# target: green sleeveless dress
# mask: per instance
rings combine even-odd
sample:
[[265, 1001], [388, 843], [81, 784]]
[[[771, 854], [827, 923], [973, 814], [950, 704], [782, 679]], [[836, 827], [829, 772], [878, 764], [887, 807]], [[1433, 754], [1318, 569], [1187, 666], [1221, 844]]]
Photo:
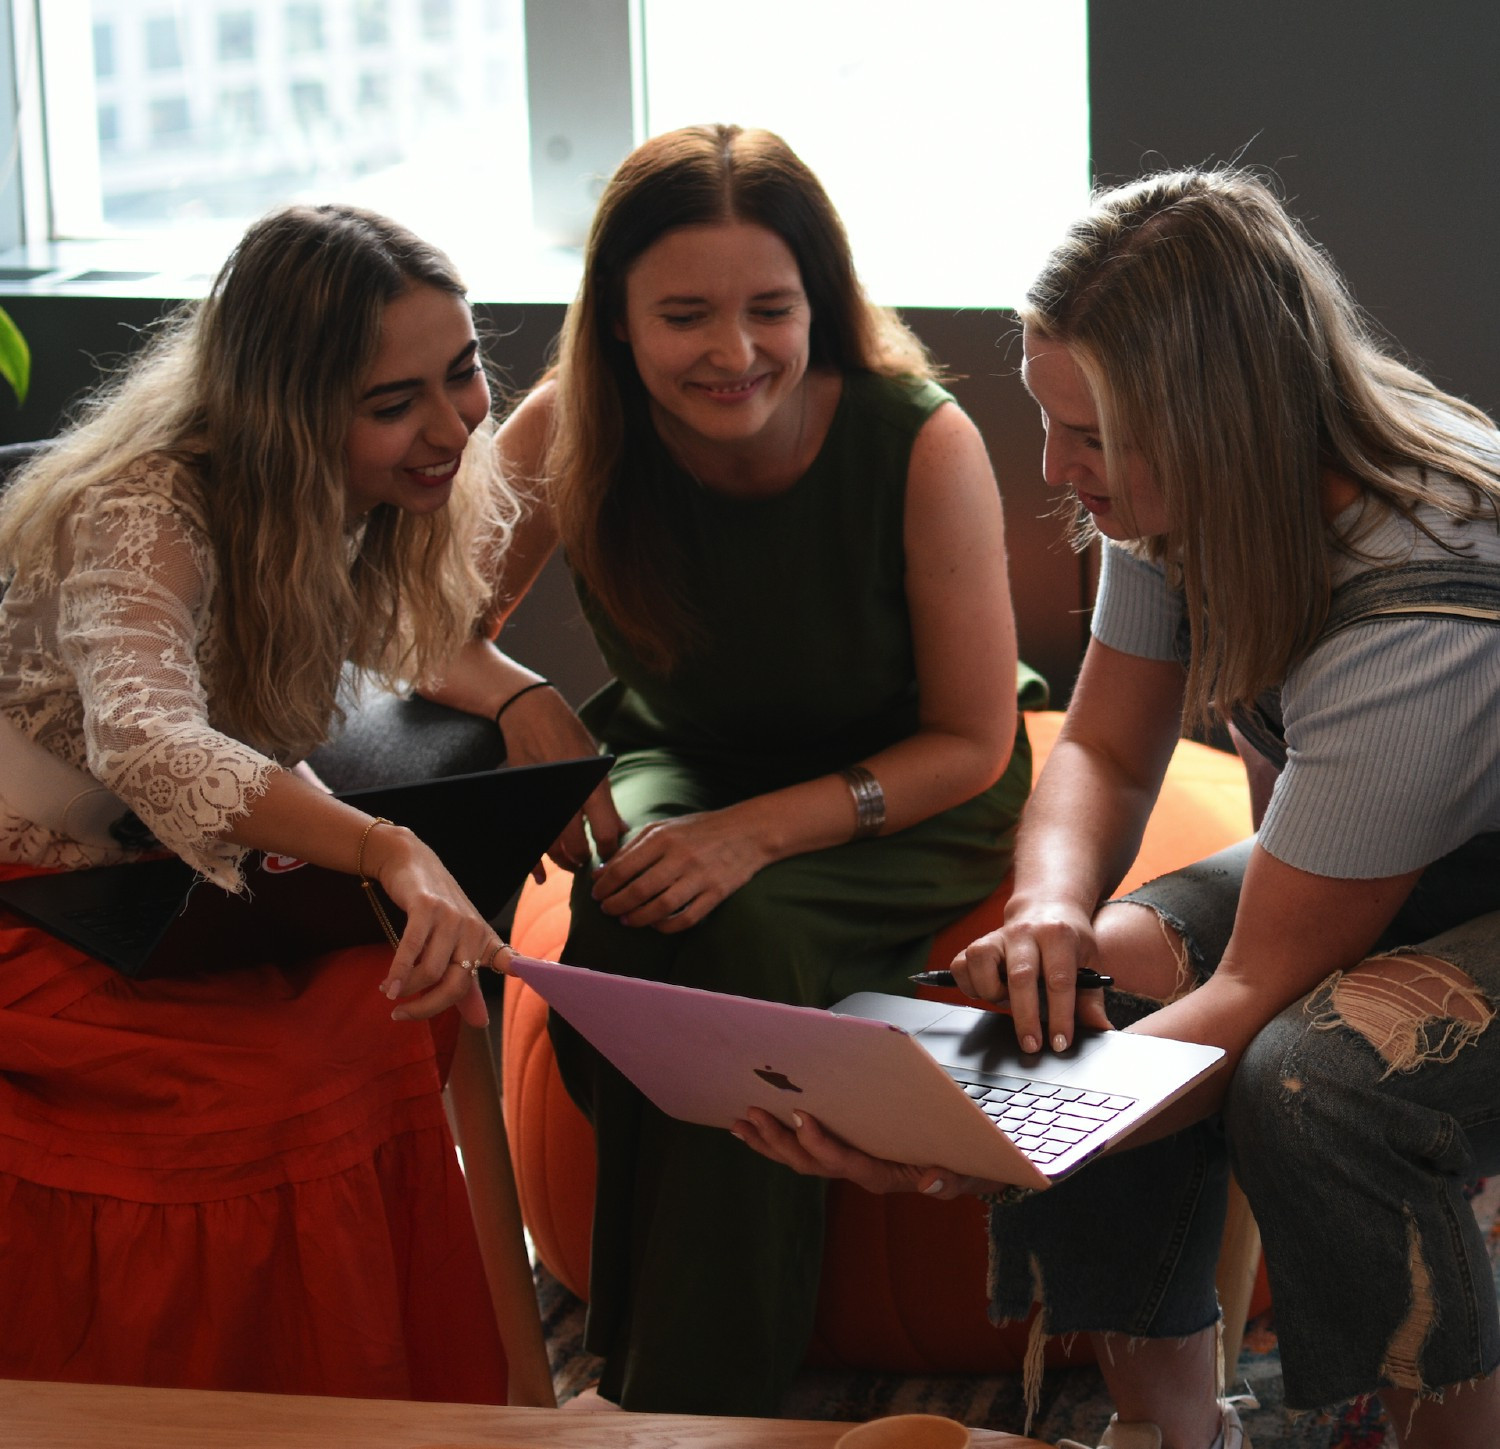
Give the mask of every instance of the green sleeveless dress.
[[[777, 497], [747, 500], [705, 490], [660, 451], [647, 485], [664, 491], [673, 533], [662, 553], [678, 571], [707, 641], [666, 680], [644, 669], [582, 587], [579, 596], [614, 678], [581, 712], [596, 737], [619, 759], [610, 778], [628, 826], [709, 809], [836, 770], [914, 732], [918, 721], [914, 654], [904, 588], [904, 492], [912, 444], [922, 424], [950, 396], [935, 384], [849, 375], [823, 447], [803, 478]], [[762, 1159], [727, 1133], [666, 1119], [554, 1014], [550, 1026], [566, 1084], [597, 1130], [598, 1166], [586, 1348], [605, 1359], [600, 1392], [631, 1410], [772, 1416], [807, 1350], [820, 1274], [824, 1184]], [[821, 1007], [859, 989], [906, 993], [937, 932], [990, 893], [1009, 869], [1016, 820], [1030, 785], [1030, 750], [1021, 730], [1007, 772], [995, 786], [962, 805], [894, 834], [795, 856], [762, 870], [695, 927], [676, 936], [621, 925], [598, 910], [582, 877], [575, 887], [565, 960], [597, 969]], [[1023, 666], [1017, 689], [1028, 708], [1045, 701], [1042, 680]]]

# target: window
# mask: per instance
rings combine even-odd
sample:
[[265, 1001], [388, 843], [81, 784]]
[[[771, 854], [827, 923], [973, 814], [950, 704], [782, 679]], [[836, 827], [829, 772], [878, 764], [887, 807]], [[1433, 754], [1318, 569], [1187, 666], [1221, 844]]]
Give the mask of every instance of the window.
[[[997, 305], [1015, 301], [1050, 245], [1085, 202], [1089, 180], [1085, 7], [1079, 0], [953, 0], [917, 5], [907, 0], [860, 0], [858, 26], [851, 26], [848, 6], [798, 0], [757, 0], [756, 27], [764, 35], [797, 38], [775, 49], [774, 84], [766, 84], [765, 52], [757, 46], [726, 47], [719, 17], [695, 0], [644, 0], [646, 124], [648, 134], [704, 120], [733, 120], [778, 131], [818, 174], [845, 221], [863, 279], [874, 296], [901, 305]], [[1021, 62], [1046, 55], [1046, 65]]]
[[421, 0], [420, 10], [421, 30], [423, 37], [429, 40], [450, 40], [454, 33], [454, 13], [453, 0]]
[[[290, 198], [351, 200], [403, 219], [452, 253], [472, 283], [516, 301], [565, 299], [577, 285], [577, 250], [604, 178], [640, 137], [688, 122], [725, 118], [779, 130], [822, 178], [849, 228], [863, 279], [877, 299], [894, 305], [989, 306], [1011, 303], [1047, 245], [1086, 198], [1088, 182], [1086, 0], [758, 0], [754, 21], [693, 0], [48, 0], [10, 0], [43, 28], [19, 95], [42, 95], [47, 127], [22, 119], [26, 219], [32, 237], [151, 231], [217, 248], [251, 217]], [[223, 249], [198, 264], [211, 271]]]
[[295, 81], [290, 88], [290, 98], [293, 113], [299, 126], [305, 130], [316, 127], [328, 117], [327, 90], [321, 81]]
[[387, 114], [391, 109], [392, 103], [391, 75], [381, 72], [364, 72], [359, 77], [356, 105], [361, 113]]
[[255, 15], [250, 10], [220, 12], [217, 18], [217, 60], [222, 63], [247, 62], [255, 59]]
[[296, 3], [286, 6], [286, 46], [288, 54], [295, 56], [324, 50], [323, 10], [320, 4]]
[[421, 79], [421, 104], [425, 107], [436, 107], [451, 114], [459, 111], [459, 98], [452, 72], [446, 68], [430, 68], [423, 73]]
[[113, 76], [115, 72], [114, 45], [115, 30], [111, 24], [94, 24], [93, 34], [94, 73], [97, 79], [106, 79]]
[[386, 44], [390, 39], [389, 0], [357, 0], [355, 7], [355, 33], [358, 43], [364, 46]]
[[147, 69], [153, 72], [171, 71], [180, 69], [182, 65], [182, 54], [178, 18], [174, 15], [147, 18], [144, 31]]
[[[202, 235], [207, 270], [222, 257], [222, 238], [278, 202], [299, 198], [346, 199], [398, 216], [455, 251], [460, 228], [485, 236], [528, 215], [523, 0], [451, 0], [448, 39], [424, 38], [420, 0], [48, 0], [36, 9], [44, 28], [34, 55], [47, 54], [47, 153], [23, 175], [47, 178], [50, 189], [28, 205], [37, 236], [51, 219], [59, 238], [164, 229], [183, 248]], [[149, 70], [144, 38], [146, 19], [176, 19], [177, 71]], [[478, 220], [445, 220], [455, 203], [480, 196]], [[491, 31], [482, 20], [494, 5], [509, 22]], [[165, 105], [161, 81], [177, 80]], [[107, 129], [99, 129], [100, 108], [108, 104]]]
[[250, 86], [227, 89], [220, 93], [217, 106], [218, 118], [218, 133], [227, 145], [261, 136], [264, 129], [264, 121], [261, 94], [257, 88]]
[[175, 146], [185, 141], [190, 130], [190, 115], [188, 99], [184, 96], [171, 96], [152, 99], [147, 104], [147, 121], [150, 138], [156, 142]]

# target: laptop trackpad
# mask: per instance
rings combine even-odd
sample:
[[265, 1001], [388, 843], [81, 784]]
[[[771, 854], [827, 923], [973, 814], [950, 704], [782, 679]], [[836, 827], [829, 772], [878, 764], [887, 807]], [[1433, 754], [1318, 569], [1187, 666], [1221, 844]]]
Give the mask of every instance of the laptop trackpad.
[[833, 1012], [887, 1021], [909, 1033], [938, 1063], [967, 1075], [1000, 1076], [1016, 1073], [1035, 1077], [1039, 1062], [1047, 1061], [1047, 1078], [1067, 1083], [1075, 1069], [1101, 1048], [1107, 1050], [1110, 1034], [1081, 1030], [1066, 1052], [1028, 1053], [1021, 1051], [1010, 1015], [980, 1008], [861, 991], [833, 1005]]

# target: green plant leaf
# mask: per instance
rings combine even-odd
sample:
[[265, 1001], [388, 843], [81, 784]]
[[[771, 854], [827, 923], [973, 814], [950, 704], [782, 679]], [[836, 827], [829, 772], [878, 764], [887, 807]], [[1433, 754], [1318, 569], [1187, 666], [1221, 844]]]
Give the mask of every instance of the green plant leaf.
[[24, 403], [29, 387], [31, 364], [30, 349], [23, 335], [7, 312], [0, 307], [0, 374], [10, 385], [16, 396], [18, 404]]

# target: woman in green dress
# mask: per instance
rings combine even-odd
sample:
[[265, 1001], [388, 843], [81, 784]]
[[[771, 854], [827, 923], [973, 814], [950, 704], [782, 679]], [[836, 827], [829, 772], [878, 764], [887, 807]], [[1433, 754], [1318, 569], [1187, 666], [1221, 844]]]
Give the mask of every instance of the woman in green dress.
[[[1004, 876], [1031, 769], [1017, 696], [1041, 683], [1017, 662], [998, 489], [978, 430], [934, 379], [933, 363], [899, 319], [864, 297], [839, 219], [815, 177], [776, 136], [708, 125], [653, 138], [625, 161], [603, 194], [555, 368], [509, 417], [499, 443], [514, 484], [531, 502], [506, 558], [505, 594], [518, 598], [559, 543], [614, 680], [575, 717], [556, 693], [519, 669], [500, 715], [513, 761], [551, 759], [602, 743], [619, 761], [553, 854], [576, 873], [566, 959], [582, 966], [824, 1007], [855, 989], [908, 991], [936, 932], [991, 892]], [[605, 1360], [599, 1396], [633, 1410], [774, 1414], [810, 1338], [821, 1258], [822, 1186], [745, 1151], [726, 1134], [665, 1119], [555, 1016], [552, 1031], [566, 1085], [596, 1126], [599, 1160], [586, 1346]]]

